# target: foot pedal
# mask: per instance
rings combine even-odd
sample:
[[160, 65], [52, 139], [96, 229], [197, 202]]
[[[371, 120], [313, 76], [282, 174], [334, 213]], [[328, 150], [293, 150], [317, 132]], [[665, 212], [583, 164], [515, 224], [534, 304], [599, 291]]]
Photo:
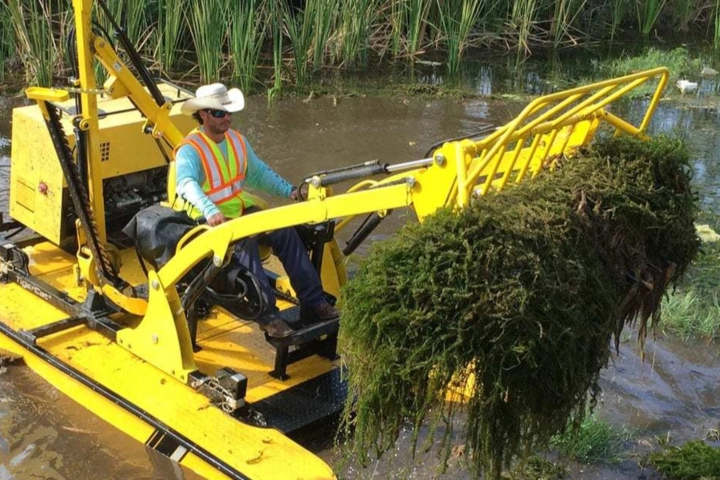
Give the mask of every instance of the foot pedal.
[[299, 309], [296, 307], [280, 312], [280, 316], [291, 326], [296, 329], [293, 334], [283, 338], [273, 338], [266, 336], [267, 341], [276, 348], [275, 367], [269, 374], [275, 378], [285, 380], [289, 378], [287, 374], [287, 367], [291, 364], [313, 355], [318, 355], [330, 359], [337, 359], [337, 340], [339, 328], [339, 318], [316, 322], [307, 326], [298, 320]]

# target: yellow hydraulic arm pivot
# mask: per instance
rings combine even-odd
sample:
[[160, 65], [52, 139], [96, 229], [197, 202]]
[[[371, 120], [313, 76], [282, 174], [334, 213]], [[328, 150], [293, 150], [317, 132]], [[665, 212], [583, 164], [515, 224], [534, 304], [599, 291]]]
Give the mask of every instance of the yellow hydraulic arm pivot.
[[[530, 103], [517, 117], [488, 136], [478, 141], [466, 140], [446, 143], [434, 152], [432, 158], [385, 167], [390, 176], [381, 180], [364, 180], [344, 194], [331, 196], [329, 186], [334, 183], [333, 174], [319, 175], [308, 180], [308, 201], [262, 211], [235, 219], [205, 231], [180, 248], [176, 255], [152, 278], [152, 290], [148, 310], [139, 327], [120, 332], [124, 342], [132, 342], [136, 347], [135, 353], [183, 381], [187, 378], [180, 374], [187, 366], [191, 350], [187, 339], [185, 312], [180, 308], [175, 284], [203, 258], [212, 258], [216, 264], [224, 261], [229, 245], [241, 239], [271, 230], [309, 223], [316, 223], [407, 206], [412, 206], [420, 220], [445, 206], [460, 208], [468, 205], [471, 197], [486, 194], [490, 189], [501, 190], [511, 179], [520, 183], [529, 171], [534, 178], [544, 168], [551, 168], [558, 157], [567, 156], [592, 140], [599, 125], [603, 121], [616, 130], [616, 134], [644, 135], [668, 79], [668, 69], [658, 68], [652, 70], [577, 88], [539, 98]], [[607, 106], [651, 80], [658, 81], [641, 122], [637, 127], [607, 110]], [[170, 332], [177, 327], [180, 346], [167, 351], [147, 333], [155, 331]], [[346, 181], [351, 173], [343, 168], [341, 178]]]

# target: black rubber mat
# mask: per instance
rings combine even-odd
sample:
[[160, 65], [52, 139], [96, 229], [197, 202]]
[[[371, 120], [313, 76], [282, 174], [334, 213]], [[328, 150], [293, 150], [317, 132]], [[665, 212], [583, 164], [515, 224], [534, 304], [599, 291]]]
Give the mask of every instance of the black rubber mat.
[[347, 385], [343, 378], [342, 369], [338, 368], [290, 389], [272, 396], [253, 404], [252, 408], [263, 415], [267, 424], [285, 433], [290, 433], [304, 427], [328, 417], [342, 410], [347, 393]]

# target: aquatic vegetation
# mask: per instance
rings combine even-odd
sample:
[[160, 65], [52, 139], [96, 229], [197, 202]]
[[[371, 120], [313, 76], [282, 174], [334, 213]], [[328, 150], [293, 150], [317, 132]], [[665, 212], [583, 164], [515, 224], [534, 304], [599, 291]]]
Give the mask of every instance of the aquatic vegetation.
[[[600, 67], [600, 71], [608, 75], [615, 76], [625, 75], [633, 72], [640, 71], [659, 65], [666, 66], [670, 72], [669, 85], [674, 86], [677, 81], [682, 78], [698, 78], [703, 67], [701, 59], [692, 57], [686, 48], [680, 47], [667, 51], [649, 47], [643, 54], [635, 56], [628, 56], [604, 62]], [[652, 91], [651, 87], [640, 88], [632, 91], [629, 95], [638, 96], [644, 95]]]
[[300, 89], [305, 86], [307, 79], [307, 73], [310, 50], [314, 35], [314, 20], [312, 16], [309, 12], [312, 11], [312, 2], [317, 2], [322, 0], [309, 0], [305, 10], [296, 9], [289, 4], [283, 3], [282, 8], [284, 23], [289, 39], [293, 54], [293, 60], [295, 68], [295, 82]]
[[14, 38], [13, 34], [14, 32], [7, 7], [3, 5], [0, 5], [0, 82], [4, 82], [6, 70], [5, 65], [12, 53], [11, 45], [14, 45]]
[[191, 25], [191, 34], [194, 40], [200, 76], [202, 83], [212, 83], [220, 80], [220, 73], [223, 60], [221, 54], [227, 32], [228, 6], [227, 0], [206, 0], [192, 3], [189, 14]]
[[258, 0], [249, 0], [245, 2], [234, 2], [231, 6], [231, 15], [229, 25], [229, 38], [231, 58], [233, 69], [233, 75], [241, 89], [245, 92], [249, 92], [258, 81], [256, 75], [259, 58], [266, 33], [267, 23], [261, 15], [262, 10], [257, 8]]
[[717, 295], [720, 288], [720, 279], [718, 273], [720, 266], [720, 236], [707, 225], [697, 225], [696, 228], [703, 243], [697, 259], [688, 270], [686, 277], [675, 291], [669, 293], [662, 303], [662, 328], [664, 332], [677, 336], [684, 340], [695, 339], [702, 339], [710, 341], [720, 339], [720, 300]]
[[[185, 13], [185, 9], [186, 3], [179, 0], [158, 0], [158, 30], [159, 34], [157, 55], [159, 60], [165, 71], [172, 71], [176, 68], [178, 59], [178, 48], [182, 43], [186, 32], [185, 28], [186, 24], [183, 20]], [[234, 33], [231, 29], [231, 34]]]
[[[133, 44], [139, 47], [147, 40], [146, 33], [148, 27], [147, 22], [146, 14], [149, 4], [148, 0], [137, 0], [130, 2], [123, 0], [106, 0], [106, 4], [112, 13], [115, 20], [123, 29]], [[111, 31], [109, 24], [105, 21], [105, 26], [106, 30]]]
[[24, 2], [20, 0], [8, 0], [6, 7], [14, 31], [15, 47], [15, 56], [21, 60], [25, 70], [25, 81], [29, 85], [51, 86], [53, 77], [53, 71], [59, 57], [51, 26], [53, 17], [52, 2], [41, 0], [30, 2]]
[[[619, 0], [520, 0], [515, 2], [480, 0], [361, 0], [350, 2], [335, 0], [309, 0], [302, 2], [283, 0], [257, 0], [249, 1], [211, 0], [200, 2], [185, 0], [139, 0], [135, 2], [108, 0], [109, 8], [153, 69], [195, 77], [194, 81], [203, 82], [229, 75], [236, 78], [244, 85], [254, 84], [258, 72], [272, 72], [260, 81], [272, 80], [271, 97], [286, 83], [295, 83], [302, 90], [308, 79], [308, 69], [365, 67], [372, 58], [381, 64], [420, 60], [426, 55], [447, 65], [448, 74], [457, 72], [463, 57], [482, 54], [484, 49], [515, 50], [519, 60], [540, 49], [572, 47], [615, 38], [624, 31], [642, 28], [660, 35], [680, 29], [720, 42], [718, 6], [678, 0], [642, 0], [633, 4]], [[69, 5], [49, 0], [9, 0], [0, 4], [3, 9], [12, 10], [16, 29], [33, 24], [31, 31], [2, 37], [5, 51], [12, 50], [18, 59], [37, 59], [39, 51], [27, 56], [28, 39], [46, 46], [51, 38], [59, 39], [66, 36], [60, 22], [31, 20], [33, 10], [42, 18], [48, 10], [62, 8], [54, 14], [68, 12]], [[49, 52], [49, 57], [34, 62], [63, 73], [69, 66]], [[666, 65], [675, 58], [658, 55], [650, 66]], [[96, 20], [109, 31], [108, 23], [96, 8]]]
[[669, 448], [662, 452], [651, 454], [648, 461], [671, 480], [691, 480], [714, 479], [720, 477], [720, 449], [712, 447], [701, 441], [691, 441], [680, 447]]
[[669, 295], [663, 302], [663, 327], [663, 331], [674, 334], [685, 340], [693, 338], [700, 338], [708, 340], [716, 340], [720, 338], [720, 303], [716, 295], [708, 299], [693, 288], [685, 290], [680, 290]]
[[657, 317], [663, 292], [681, 278], [700, 246], [693, 223], [697, 210], [690, 184], [689, 155], [680, 141], [663, 138], [643, 142], [625, 137], [605, 140], [550, 173], [517, 186], [483, 196], [470, 207], [457, 212], [441, 210], [420, 224], [407, 226], [391, 240], [377, 245], [345, 289], [340, 346], [349, 363], [349, 400], [344, 426], [354, 434], [353, 449], [361, 460], [391, 449], [402, 426], [409, 422], [417, 433], [425, 421], [452, 433], [453, 419], [460, 410], [468, 417], [463, 427], [467, 455], [475, 469], [495, 479], [513, 459], [546, 444], [570, 422], [577, 428], [596, 399], [600, 372], [610, 358], [612, 337], [617, 342], [625, 324], [638, 322], [641, 341]]
[[511, 473], [502, 475], [503, 480], [561, 480], [565, 478], [566, 472], [565, 467], [536, 456], [532, 456], [512, 469]]
[[[447, 59], [448, 73], [453, 74], [458, 72], [463, 55], [467, 47], [467, 43], [472, 27], [476, 24], [485, 0], [446, 0], [438, 2], [442, 28], [445, 38], [445, 43], [447, 50]], [[460, 12], [460, 19], [456, 18], [457, 12]]]
[[638, 27], [641, 34], [648, 35], [654, 28], [661, 12], [668, 0], [641, 0], [636, 3], [636, 6], [638, 18]]
[[628, 439], [628, 433], [623, 430], [618, 430], [606, 422], [599, 419], [596, 414], [592, 414], [584, 419], [578, 428], [573, 428], [572, 423], [566, 431], [559, 435], [554, 436], [550, 444], [565, 456], [583, 463], [612, 463], [620, 461], [625, 443]]

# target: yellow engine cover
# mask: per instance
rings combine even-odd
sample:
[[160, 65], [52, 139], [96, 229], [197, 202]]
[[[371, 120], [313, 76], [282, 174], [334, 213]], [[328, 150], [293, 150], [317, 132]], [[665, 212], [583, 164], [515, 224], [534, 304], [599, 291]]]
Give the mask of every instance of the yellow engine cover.
[[[13, 109], [10, 192], [9, 212], [12, 217], [57, 245], [63, 246], [75, 237], [73, 220], [67, 213], [71, 204], [57, 155], [41, 112], [37, 105]], [[113, 99], [103, 97], [98, 100], [102, 171], [103, 180], [164, 166], [166, 162], [151, 135], [138, 135], [146, 121], [127, 98]], [[71, 150], [75, 144], [72, 122], [76, 102], [70, 101], [55, 104], [62, 109], [61, 123]], [[183, 133], [189, 132], [194, 126], [193, 118], [180, 114], [180, 105], [176, 103], [171, 112], [171, 119]], [[159, 84], [162, 94], [169, 100], [173, 102], [191, 97], [184, 92], [165, 84]]]

